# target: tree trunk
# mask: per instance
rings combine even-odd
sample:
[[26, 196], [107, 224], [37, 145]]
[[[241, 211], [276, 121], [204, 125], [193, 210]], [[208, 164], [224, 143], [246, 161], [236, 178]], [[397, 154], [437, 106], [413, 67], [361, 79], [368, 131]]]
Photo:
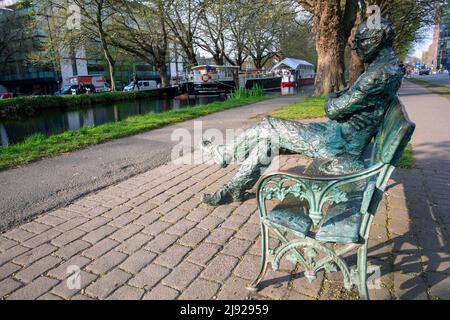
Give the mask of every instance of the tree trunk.
[[160, 75], [161, 85], [162, 88], [170, 86], [169, 85], [169, 79], [167, 69], [167, 65], [164, 63], [157, 63], [156, 66], [155, 66], [158, 71]]
[[114, 72], [115, 74], [115, 61], [107, 58], [108, 62], [109, 71], [111, 82], [111, 91], [116, 91], [116, 86]]
[[[349, 83], [350, 85], [354, 83], [364, 71], [364, 65], [359, 58], [355, 50], [351, 50], [351, 60], [349, 68]], [[352, 28], [348, 43], [348, 46], [351, 48], [354, 39], [358, 28], [363, 21], [364, 19], [364, 15], [362, 12], [358, 12], [356, 16], [354, 27]]]
[[345, 86], [344, 71], [344, 57], [346, 41], [343, 35], [340, 18], [341, 14], [339, 1], [335, 0], [318, 0], [315, 7], [314, 26], [314, 33], [316, 37], [316, 49], [318, 57], [317, 74], [315, 81], [315, 95], [319, 96], [342, 90]]

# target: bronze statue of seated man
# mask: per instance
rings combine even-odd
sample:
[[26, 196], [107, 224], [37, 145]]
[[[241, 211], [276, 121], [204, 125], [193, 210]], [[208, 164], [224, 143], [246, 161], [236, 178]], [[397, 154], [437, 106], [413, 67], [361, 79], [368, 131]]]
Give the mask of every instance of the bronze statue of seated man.
[[267, 117], [240, 135], [231, 145], [215, 145], [209, 141], [204, 140], [201, 145], [202, 150], [208, 153], [216, 163], [224, 167], [234, 160], [242, 160], [242, 164], [232, 179], [216, 192], [203, 194], [202, 202], [212, 205], [217, 205], [242, 200], [245, 192], [253, 187], [268, 164], [263, 159], [270, 158], [275, 136], [279, 149], [322, 160], [324, 164], [320, 171], [330, 174], [352, 173], [363, 168], [363, 153], [382, 123], [385, 112], [397, 94], [402, 79], [401, 70], [392, 48], [395, 35], [391, 24], [382, 18], [380, 28], [372, 28], [365, 22], [358, 28], [352, 48], [366, 65], [365, 71], [351, 87], [340, 92], [331, 94], [327, 97], [325, 108], [326, 114], [330, 120], [326, 122], [305, 124], [299, 122]]

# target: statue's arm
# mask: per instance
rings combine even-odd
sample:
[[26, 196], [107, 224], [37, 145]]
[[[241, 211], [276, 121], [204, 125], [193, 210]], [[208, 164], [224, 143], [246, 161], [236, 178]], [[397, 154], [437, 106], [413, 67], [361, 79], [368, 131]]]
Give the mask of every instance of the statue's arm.
[[383, 92], [384, 90], [383, 86], [377, 82], [374, 78], [369, 75], [365, 74], [358, 79], [350, 88], [339, 95], [328, 95], [326, 102], [325, 109], [327, 116], [331, 119], [344, 119], [357, 112], [361, 111], [368, 106], [367, 99], [369, 97]]

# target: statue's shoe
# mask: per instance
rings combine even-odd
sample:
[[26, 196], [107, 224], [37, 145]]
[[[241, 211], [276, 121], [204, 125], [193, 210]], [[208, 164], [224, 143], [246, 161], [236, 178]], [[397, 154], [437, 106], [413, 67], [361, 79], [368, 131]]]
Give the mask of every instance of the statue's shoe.
[[233, 202], [239, 202], [243, 200], [244, 198], [244, 194], [240, 192], [236, 191], [236, 192], [230, 190], [225, 187], [221, 188], [221, 189], [214, 193], [206, 193], [202, 195], [201, 201], [206, 204], [213, 206], [215, 206], [232, 203]]
[[229, 165], [230, 161], [225, 155], [225, 152], [221, 152], [220, 150], [220, 146], [218, 146], [214, 145], [211, 141], [207, 140], [203, 140], [200, 144], [200, 146], [201, 150], [209, 155], [212, 159], [216, 163], [223, 168], [225, 168]]

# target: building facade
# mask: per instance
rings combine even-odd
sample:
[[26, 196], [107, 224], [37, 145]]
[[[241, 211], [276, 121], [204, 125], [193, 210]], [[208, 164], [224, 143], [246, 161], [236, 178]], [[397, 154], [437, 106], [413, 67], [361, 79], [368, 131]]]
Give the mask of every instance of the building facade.
[[439, 26], [439, 36], [437, 46], [436, 67], [445, 69], [450, 70], [450, 8], [446, 8], [443, 15], [441, 16]]
[[[109, 80], [109, 73], [102, 55], [97, 52], [90, 52], [83, 47], [69, 49], [65, 48], [57, 48], [58, 59], [54, 58], [52, 63], [47, 63], [45, 66], [30, 62], [30, 56], [40, 51], [40, 44], [48, 36], [44, 30], [50, 28], [49, 17], [44, 18], [35, 29], [22, 32], [28, 24], [33, 4], [27, 7], [17, 7], [17, 0], [0, 0], [0, 43], [5, 43], [8, 50], [3, 50], [0, 44], [0, 84], [10, 91], [22, 95], [31, 95], [52, 94], [62, 86], [68, 83], [69, 78], [78, 75], [103, 75]], [[134, 74], [140, 79], [161, 81], [159, 74], [153, 66], [136, 59], [131, 62], [129, 58], [125, 63], [117, 62], [115, 77], [117, 81], [121, 81], [126, 84], [132, 79]], [[171, 55], [168, 67], [170, 78], [175, 78], [177, 74], [182, 74], [184, 65], [182, 57]]]

